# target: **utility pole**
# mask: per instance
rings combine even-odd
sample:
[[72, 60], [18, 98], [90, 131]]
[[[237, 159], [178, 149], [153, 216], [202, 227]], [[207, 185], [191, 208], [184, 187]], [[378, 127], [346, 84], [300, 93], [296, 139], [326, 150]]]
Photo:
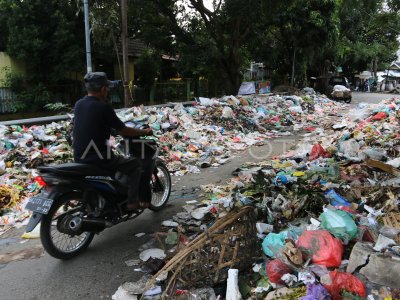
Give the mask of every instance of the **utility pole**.
[[87, 70], [87, 73], [92, 72], [91, 52], [90, 36], [89, 21], [89, 5], [88, 0], [83, 0], [84, 8], [84, 17], [85, 29], [86, 49]]
[[127, 18], [127, 2], [126, 0], [122, 0], [120, 1], [121, 7], [121, 14], [122, 28], [121, 37], [122, 43], [123, 65], [123, 70], [124, 76], [123, 80], [124, 92], [124, 99], [125, 107], [129, 107], [131, 104], [131, 97], [129, 89], [129, 71], [128, 48], [128, 41]]

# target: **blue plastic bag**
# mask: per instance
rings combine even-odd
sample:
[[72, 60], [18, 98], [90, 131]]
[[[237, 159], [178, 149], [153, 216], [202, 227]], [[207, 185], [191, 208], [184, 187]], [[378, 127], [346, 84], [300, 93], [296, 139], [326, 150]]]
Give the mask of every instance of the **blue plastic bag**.
[[325, 192], [325, 197], [328, 201], [329, 199], [330, 204], [334, 206], [345, 206], [349, 207], [350, 205], [351, 204], [342, 197], [335, 192], [335, 191], [331, 189], [330, 191]]

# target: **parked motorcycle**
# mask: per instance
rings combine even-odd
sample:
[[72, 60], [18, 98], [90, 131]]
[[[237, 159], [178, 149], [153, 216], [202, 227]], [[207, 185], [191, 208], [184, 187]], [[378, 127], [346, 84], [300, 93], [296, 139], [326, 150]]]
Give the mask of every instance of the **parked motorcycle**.
[[[144, 210], [132, 211], [126, 210], [128, 184], [126, 176], [118, 172], [114, 173], [92, 165], [75, 163], [38, 167], [39, 175], [35, 180], [43, 187], [41, 193], [29, 199], [25, 209], [34, 211], [26, 228], [27, 233], [31, 231], [40, 223], [40, 236], [44, 249], [52, 256], [59, 259], [69, 259], [78, 255], [89, 246], [95, 234], [122, 222], [134, 219], [141, 214]], [[122, 140], [117, 148], [123, 153], [137, 157], [139, 144], [141, 154], [145, 153], [145, 157], [140, 158], [152, 168], [151, 183], [151, 201], [150, 210], [159, 211], [167, 204], [171, 190], [171, 179], [169, 171], [163, 161], [157, 157], [158, 144], [152, 140], [131, 141], [133, 140]], [[135, 124], [126, 124], [131, 127], [139, 127]]]

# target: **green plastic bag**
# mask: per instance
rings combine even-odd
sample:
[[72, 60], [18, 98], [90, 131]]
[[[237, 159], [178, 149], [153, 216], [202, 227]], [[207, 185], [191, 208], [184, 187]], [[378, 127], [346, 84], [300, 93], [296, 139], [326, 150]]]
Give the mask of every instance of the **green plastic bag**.
[[357, 237], [358, 232], [358, 228], [350, 214], [344, 211], [340, 210], [326, 209], [325, 212], [320, 215], [321, 225], [322, 228], [327, 230], [333, 235], [341, 240], [346, 244], [352, 239]]
[[282, 251], [284, 247], [285, 241], [288, 235], [288, 231], [283, 231], [279, 233], [269, 233], [265, 238], [263, 241], [262, 246], [263, 252], [268, 256], [274, 258], [279, 257], [280, 252]]

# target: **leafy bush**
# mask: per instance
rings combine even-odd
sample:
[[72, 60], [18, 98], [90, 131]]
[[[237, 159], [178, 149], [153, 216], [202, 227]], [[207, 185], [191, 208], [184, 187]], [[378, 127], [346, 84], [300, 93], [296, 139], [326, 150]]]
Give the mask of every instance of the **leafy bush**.
[[71, 111], [71, 107], [67, 104], [66, 104], [59, 102], [55, 102], [57, 103], [51, 103], [44, 105], [44, 109], [45, 108], [51, 111], [60, 112]]
[[12, 73], [9, 67], [8, 67], [1, 68], [5, 75], [4, 78], [0, 83], [0, 86], [11, 89], [12, 92], [17, 93], [21, 92], [23, 88], [25, 80], [24, 76], [19, 74], [16, 74]]
[[19, 74], [15, 74], [11, 72], [10, 68], [6, 67], [2, 69], [5, 74], [5, 78], [0, 82], [0, 86], [10, 89], [15, 95], [14, 112], [38, 111], [44, 107], [48, 103], [51, 98], [49, 91], [44, 84], [40, 83], [32, 85], [26, 84], [26, 78]]
[[42, 109], [50, 100], [50, 93], [46, 87], [41, 83], [38, 84], [34, 86], [31, 86], [17, 94], [17, 102], [22, 102], [27, 108], [28, 106], [30, 111], [36, 111]]

